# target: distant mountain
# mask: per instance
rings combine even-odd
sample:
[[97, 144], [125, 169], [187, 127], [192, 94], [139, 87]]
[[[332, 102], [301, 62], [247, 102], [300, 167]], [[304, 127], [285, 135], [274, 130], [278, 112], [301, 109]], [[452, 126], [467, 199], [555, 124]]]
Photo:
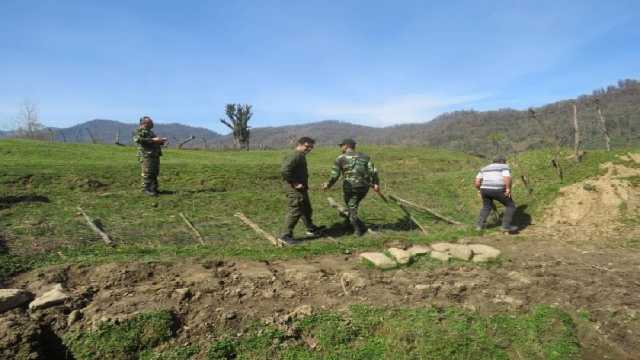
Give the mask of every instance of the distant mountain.
[[[342, 139], [348, 137], [361, 137], [367, 134], [374, 134], [382, 130], [377, 128], [353, 124], [335, 120], [324, 121], [299, 125], [295, 125], [272, 127], [255, 128], [251, 129], [251, 141], [252, 147], [256, 147], [263, 146], [276, 148], [290, 145], [301, 136], [310, 136], [314, 138], [318, 145], [329, 145], [336, 144]], [[229, 134], [216, 139], [215, 143], [227, 146], [233, 145], [233, 137]]]
[[[393, 145], [397, 144], [439, 147], [479, 154], [505, 153], [558, 144], [565, 146], [573, 144], [572, 103], [576, 102], [582, 140], [584, 148], [605, 147], [596, 106], [598, 100], [614, 146], [640, 145], [640, 82], [633, 80], [622, 80], [615, 85], [593, 91], [592, 95], [583, 95], [576, 99], [560, 101], [534, 109], [536, 116], [532, 118], [527, 110], [503, 109], [492, 111], [465, 110], [442, 114], [430, 122], [398, 125], [382, 128], [362, 126], [339, 121], [326, 121], [302, 125], [251, 129], [251, 146], [281, 147], [288, 146], [292, 140], [303, 135], [317, 139], [319, 144], [335, 144], [344, 137], [354, 137], [359, 143]], [[216, 140], [227, 145], [232, 144], [232, 139], [227, 135]]]
[[[55, 131], [57, 141], [78, 142], [114, 143], [118, 137], [121, 144], [130, 144], [132, 139], [132, 134], [138, 125], [119, 122], [112, 120], [95, 119], [90, 121], [67, 128], [53, 130]], [[160, 136], [168, 138], [171, 144], [177, 144], [181, 141], [191, 136], [197, 137], [185, 147], [200, 146], [203, 142], [205, 138], [208, 143], [220, 137], [221, 135], [208, 129], [199, 127], [195, 127], [174, 123], [164, 124], [160, 123], [156, 123], [153, 130]]]
[[[288, 147], [300, 136], [314, 137], [319, 145], [332, 145], [347, 137], [351, 137], [364, 144], [409, 145], [423, 145], [445, 148], [479, 154], [505, 153], [558, 144], [573, 145], [572, 102], [576, 103], [584, 147], [603, 147], [603, 138], [595, 101], [599, 101], [614, 146], [640, 145], [640, 82], [633, 80], [621, 80], [617, 84], [571, 100], [563, 100], [534, 109], [537, 117], [532, 118], [527, 110], [502, 109], [493, 111], [462, 110], [443, 114], [426, 123], [406, 124], [380, 128], [358, 125], [336, 120], [329, 120], [301, 125], [255, 128], [251, 128], [251, 148], [277, 148]], [[136, 124], [128, 124], [116, 121], [95, 119], [69, 128], [52, 129], [57, 141], [78, 142], [91, 142], [108, 143], [114, 143], [118, 133], [121, 144], [129, 144]], [[176, 146], [179, 142], [193, 135], [196, 139], [185, 146], [202, 148], [206, 145], [211, 148], [233, 147], [232, 135], [221, 135], [207, 129], [172, 123], [168, 124], [156, 124], [155, 133], [170, 139], [170, 145]], [[0, 132], [0, 136], [11, 136], [12, 132]]]

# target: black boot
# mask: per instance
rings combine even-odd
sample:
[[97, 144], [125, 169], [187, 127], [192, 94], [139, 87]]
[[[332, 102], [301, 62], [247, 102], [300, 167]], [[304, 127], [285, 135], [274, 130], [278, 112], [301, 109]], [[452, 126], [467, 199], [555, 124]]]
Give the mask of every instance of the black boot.
[[150, 183], [145, 183], [143, 191], [146, 195], [153, 196], [157, 196], [158, 194], [154, 189], [152, 184]]

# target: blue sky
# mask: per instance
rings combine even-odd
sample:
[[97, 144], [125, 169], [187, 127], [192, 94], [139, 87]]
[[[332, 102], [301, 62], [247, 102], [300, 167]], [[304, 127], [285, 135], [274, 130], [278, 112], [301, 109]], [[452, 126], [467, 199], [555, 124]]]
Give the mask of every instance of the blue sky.
[[97, 117], [132, 122], [145, 113], [160, 122], [180, 122], [226, 132], [220, 121], [226, 103], [249, 103], [254, 105], [254, 128], [335, 119], [375, 126], [428, 121], [442, 112], [461, 109], [525, 108], [580, 95], [625, 78], [640, 78], [640, 1], [505, 1], [501, 0], [431, 1], [258, 1], [86, 1], [0, 0], [0, 123], [10, 127], [24, 98], [38, 104], [41, 120], [48, 126], [68, 127]]

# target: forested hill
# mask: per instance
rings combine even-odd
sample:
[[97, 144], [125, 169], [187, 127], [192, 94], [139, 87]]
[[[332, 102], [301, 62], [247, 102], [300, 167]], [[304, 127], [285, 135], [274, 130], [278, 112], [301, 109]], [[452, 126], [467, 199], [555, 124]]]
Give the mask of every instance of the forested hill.
[[[596, 108], [596, 100], [599, 100], [602, 114], [605, 119], [614, 146], [629, 144], [640, 144], [640, 82], [633, 80], [622, 80], [617, 85], [595, 91], [590, 95], [583, 95], [577, 99], [561, 101], [534, 109], [535, 118], [526, 110], [502, 109], [494, 111], [457, 111], [440, 115], [430, 122], [414, 124], [399, 125], [383, 128], [366, 127], [338, 121], [327, 121], [303, 125], [252, 129], [251, 141], [253, 145], [261, 144], [271, 147], [280, 147], [289, 145], [292, 139], [305, 134], [317, 138], [320, 144], [334, 144], [344, 137], [355, 137], [360, 143], [379, 144], [402, 144], [435, 146], [479, 154], [489, 154], [498, 151], [504, 152], [517, 151], [543, 146], [559, 144], [564, 145], [573, 145], [572, 104], [575, 100], [577, 107], [577, 115], [585, 148], [604, 147], [604, 142]], [[228, 145], [232, 145], [232, 138], [227, 135], [215, 140]]]
[[[481, 111], [465, 110], [442, 114], [430, 122], [400, 125], [381, 128], [358, 125], [335, 120], [330, 120], [299, 125], [257, 128], [251, 129], [251, 148], [261, 147], [276, 148], [290, 146], [295, 139], [301, 136], [310, 136], [316, 139], [320, 145], [336, 145], [344, 137], [354, 137], [359, 143], [376, 144], [387, 144], [424, 145], [440, 147], [472, 153], [489, 155], [496, 152], [520, 151], [541, 146], [573, 145], [572, 102], [576, 102], [578, 111], [577, 115], [585, 148], [602, 147], [604, 142], [596, 108], [596, 100], [599, 101], [614, 146], [640, 145], [640, 81], [622, 80], [616, 85], [574, 99], [561, 101], [534, 109], [535, 118], [526, 110], [502, 109], [494, 111]], [[52, 129], [57, 141], [112, 143], [120, 133], [120, 143], [129, 144], [135, 125], [109, 120], [94, 120], [65, 129]], [[155, 130], [157, 134], [170, 139], [170, 147], [191, 136], [196, 138], [185, 147], [198, 148], [217, 148], [234, 146], [231, 135], [221, 135], [204, 128], [175, 124], [157, 124]], [[11, 136], [10, 132], [3, 136]]]

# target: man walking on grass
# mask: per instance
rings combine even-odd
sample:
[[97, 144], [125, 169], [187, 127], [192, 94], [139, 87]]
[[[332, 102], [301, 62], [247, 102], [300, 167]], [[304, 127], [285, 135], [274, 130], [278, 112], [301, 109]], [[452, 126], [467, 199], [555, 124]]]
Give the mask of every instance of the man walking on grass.
[[339, 144], [342, 154], [337, 157], [331, 172], [329, 181], [323, 185], [323, 189], [325, 190], [333, 186], [342, 174], [343, 180], [343, 192], [345, 204], [348, 210], [348, 218], [351, 225], [353, 226], [355, 235], [360, 236], [366, 233], [366, 228], [364, 224], [358, 217], [358, 208], [360, 203], [366, 195], [371, 186], [375, 192], [379, 192], [379, 180], [377, 170], [368, 155], [356, 151], [356, 142], [352, 139], [345, 139]]
[[512, 182], [510, 168], [507, 164], [505, 156], [497, 156], [492, 164], [486, 166], [480, 170], [475, 179], [475, 186], [480, 193], [483, 204], [476, 226], [476, 230], [481, 230], [485, 227], [485, 222], [494, 207], [494, 200], [499, 202], [505, 206], [505, 210], [502, 221], [502, 230], [506, 232], [515, 232], [518, 230], [517, 226], [512, 225], [513, 216], [516, 210], [515, 205], [512, 199], [511, 188]]
[[284, 232], [279, 239], [284, 245], [293, 245], [299, 243], [293, 239], [293, 231], [300, 217], [307, 229], [307, 234], [313, 236], [320, 236], [324, 227], [315, 226], [312, 220], [312, 209], [308, 193], [308, 171], [306, 159], [306, 155], [312, 151], [315, 143], [314, 139], [307, 137], [303, 137], [298, 140], [294, 151], [286, 156], [283, 161], [281, 167], [281, 174], [284, 181], [284, 191], [286, 195], [288, 209], [285, 217]]
[[138, 155], [142, 173], [143, 183], [143, 192], [148, 195], [153, 196], [157, 196], [159, 191], [158, 186], [158, 180], [160, 161], [160, 157], [162, 153], [161, 147], [166, 143], [167, 139], [157, 137], [151, 129], [154, 127], [153, 120], [148, 116], [143, 116], [139, 122], [139, 127], [134, 131], [133, 142], [138, 145]]

